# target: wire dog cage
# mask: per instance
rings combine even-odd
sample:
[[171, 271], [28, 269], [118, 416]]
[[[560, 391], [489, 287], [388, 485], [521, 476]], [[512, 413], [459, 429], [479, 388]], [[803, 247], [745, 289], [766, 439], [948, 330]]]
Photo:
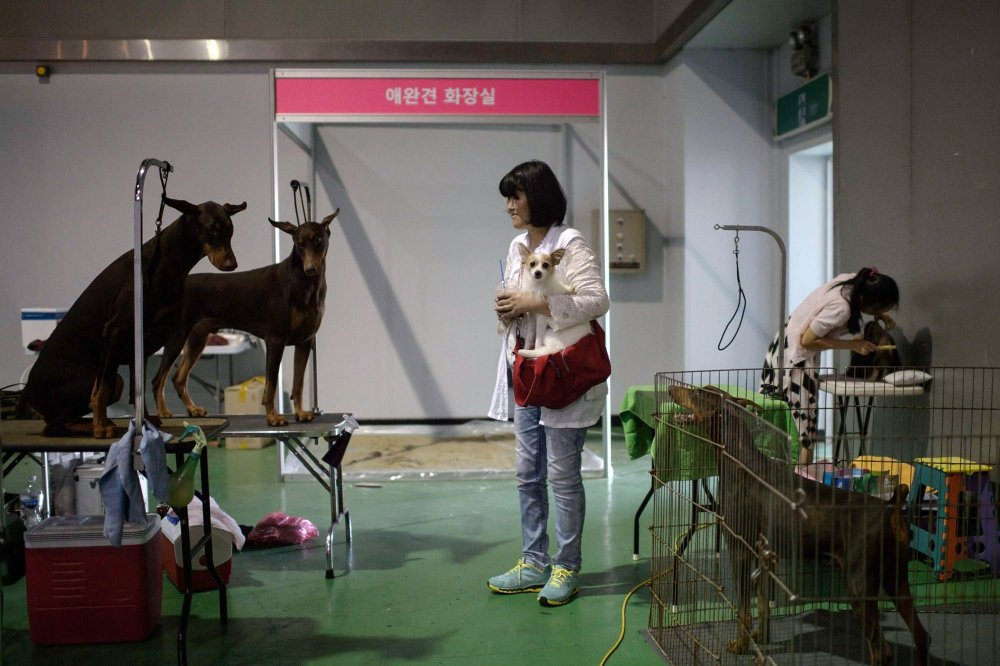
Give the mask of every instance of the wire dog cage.
[[1000, 639], [1000, 543], [995, 477], [1000, 459], [1000, 372], [993, 368], [886, 369], [879, 381], [848, 378], [819, 368], [818, 429], [812, 440], [813, 464], [799, 465], [798, 415], [782, 393], [760, 385], [760, 369], [666, 372], [655, 375], [656, 419], [652, 575], [648, 637], [668, 663], [879, 664], [994, 664]]

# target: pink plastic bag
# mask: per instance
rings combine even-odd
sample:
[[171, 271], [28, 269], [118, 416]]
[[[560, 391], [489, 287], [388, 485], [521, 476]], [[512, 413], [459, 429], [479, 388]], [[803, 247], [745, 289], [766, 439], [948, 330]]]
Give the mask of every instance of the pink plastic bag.
[[305, 518], [288, 516], [281, 512], [274, 512], [269, 514], [257, 523], [247, 538], [247, 543], [255, 545], [299, 544], [314, 538], [319, 535], [318, 529], [312, 522]]

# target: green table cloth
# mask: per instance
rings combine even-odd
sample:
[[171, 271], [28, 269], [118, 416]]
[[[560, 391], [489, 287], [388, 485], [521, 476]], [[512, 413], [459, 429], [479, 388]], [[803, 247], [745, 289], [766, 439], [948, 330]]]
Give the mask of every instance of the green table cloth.
[[[697, 479], [717, 474], [713, 447], [703, 440], [695, 427], [685, 428], [691, 434], [686, 436], [680, 428], [666, 424], [663, 417], [658, 422], [656, 414], [666, 415], [683, 410], [669, 400], [657, 406], [654, 385], [636, 385], [627, 390], [620, 409], [627, 449], [631, 459], [636, 459], [653, 451], [658, 440], [667, 450], [660, 451], [656, 461], [657, 474], [663, 480]], [[786, 402], [739, 387], [723, 385], [718, 387], [737, 397], [750, 399], [761, 409], [751, 409], [778, 430], [762, 429], [755, 439], [758, 448], [771, 457], [786, 458], [791, 465], [798, 460], [798, 433]]]

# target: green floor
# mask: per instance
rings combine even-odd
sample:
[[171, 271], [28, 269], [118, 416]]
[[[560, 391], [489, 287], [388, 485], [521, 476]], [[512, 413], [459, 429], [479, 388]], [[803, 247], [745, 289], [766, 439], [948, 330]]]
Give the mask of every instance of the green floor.
[[[622, 603], [628, 590], [649, 576], [649, 535], [642, 531], [642, 560], [632, 562], [632, 517], [649, 485], [648, 458], [628, 462], [619, 430], [613, 441], [614, 478], [585, 480], [587, 499], [582, 590], [578, 599], [563, 608], [543, 609], [532, 595], [497, 596], [486, 590], [485, 579], [510, 567], [519, 556], [520, 540], [516, 493], [513, 479], [478, 481], [396, 481], [374, 488], [345, 485], [346, 502], [353, 524], [353, 544], [346, 544], [343, 530], [338, 532], [335, 547], [335, 580], [326, 580], [323, 535], [329, 514], [329, 501], [321, 486], [312, 480], [278, 483], [276, 446], [260, 451], [211, 450], [211, 490], [224, 509], [240, 523], [253, 524], [271, 510], [307, 517], [320, 527], [321, 537], [305, 545], [244, 552], [234, 555], [227, 627], [219, 626], [217, 592], [199, 593], [195, 598], [187, 645], [189, 664], [553, 664], [598, 663], [618, 638]], [[141, 643], [37, 648], [29, 639], [24, 579], [4, 589], [2, 664], [177, 664], [176, 641], [182, 596], [165, 578], [161, 626], [151, 638]], [[626, 639], [608, 663], [636, 665], [662, 663], [642, 636], [650, 604], [643, 589], [628, 602]], [[24, 476], [27, 462], [11, 476], [9, 488]], [[601, 448], [595, 434], [591, 447]]]

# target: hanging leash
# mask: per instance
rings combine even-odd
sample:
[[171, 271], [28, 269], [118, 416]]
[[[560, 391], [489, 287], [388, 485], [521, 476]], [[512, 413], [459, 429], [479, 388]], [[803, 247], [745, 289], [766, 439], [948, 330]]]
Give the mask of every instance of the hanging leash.
[[[301, 183], [297, 180], [292, 180], [290, 184], [293, 192], [293, 202], [295, 209], [296, 223], [300, 227], [303, 221], [307, 223], [312, 221], [310, 214], [311, 206], [311, 197], [309, 187]], [[300, 218], [299, 206], [301, 205], [302, 209], [302, 213]]]
[[[735, 255], [737, 286], [738, 286], [738, 299], [736, 309], [723, 331], [717, 346], [718, 350], [722, 351], [728, 348], [734, 341], [741, 327], [745, 313], [747, 304], [745, 293], [742, 287], [739, 266], [739, 230], [736, 230], [734, 241], [734, 247], [733, 254]], [[726, 337], [726, 333], [738, 314], [739, 320], [735, 329], [729, 342], [723, 345], [723, 341]]]
[[[143, 272], [143, 292], [145, 293], [148, 289], [150, 284], [149, 280], [156, 268], [160, 259], [160, 235], [162, 224], [162, 219], [166, 204], [167, 183], [170, 169], [169, 161], [165, 167], [159, 170], [159, 179], [161, 183], [161, 198], [157, 217], [155, 223], [155, 232], [153, 250], [149, 265]], [[141, 226], [142, 214], [140, 210], [140, 224]]]

